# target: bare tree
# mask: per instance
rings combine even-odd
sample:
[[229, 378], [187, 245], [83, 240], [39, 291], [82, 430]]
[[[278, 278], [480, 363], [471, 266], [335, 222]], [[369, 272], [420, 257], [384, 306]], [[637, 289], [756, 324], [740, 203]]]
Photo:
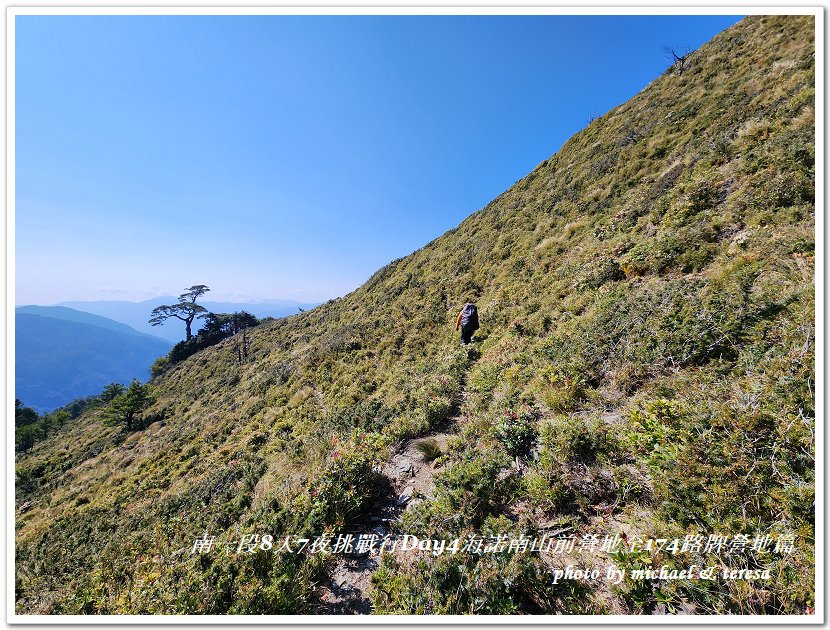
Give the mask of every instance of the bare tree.
[[681, 55], [681, 51], [673, 47], [667, 46], [663, 46], [665, 52], [669, 55], [669, 59], [672, 63], [672, 67], [681, 75], [686, 67], [692, 51], [687, 48], [684, 49]]
[[[239, 364], [246, 362], [249, 352], [249, 344], [247, 332], [247, 326], [244, 326], [241, 330], [241, 335], [234, 335], [234, 344], [233, 346], [237, 356], [237, 360]], [[241, 340], [238, 338], [241, 337]]]

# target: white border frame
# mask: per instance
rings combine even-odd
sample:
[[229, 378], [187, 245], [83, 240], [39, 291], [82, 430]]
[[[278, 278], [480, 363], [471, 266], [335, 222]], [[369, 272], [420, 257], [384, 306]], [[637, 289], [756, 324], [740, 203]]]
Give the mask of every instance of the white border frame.
[[15, 612], [14, 515], [14, 444], [14, 387], [15, 175], [14, 164], [15, 147], [14, 120], [15, 41], [14, 18], [19, 15], [409, 15], [811, 15], [815, 16], [816, 84], [816, 207], [824, 211], [824, 112], [824, 28], [825, 12], [821, 6], [715, 6], [696, 3], [680, 7], [669, 7], [646, 1], [642, 6], [558, 6], [531, 0], [522, 6], [482, 5], [461, 1], [452, 6], [393, 5], [368, 2], [358, 6], [347, 5], [343, 0], [335, 0], [325, 5], [247, 6], [234, 7], [193, 5], [167, 6], [151, 3], [141, 6], [7, 6], [4, 16], [6, 37], [5, 64], [6, 115], [4, 128], [6, 175], [6, 212], [5, 337], [6, 377], [5, 381], [6, 419], [6, 624], [80, 625], [139, 624], [274, 624], [295, 626], [316, 625], [479, 625], [543, 625], [624, 624], [663, 625], [670, 619], [672, 624], [785, 625], [823, 625], [825, 620], [824, 537], [824, 423], [824, 310], [825, 221], [823, 212], [817, 212], [815, 231], [818, 238], [815, 269], [816, 293], [816, 428], [815, 615], [761, 616], [757, 615], [737, 616], [710, 615], [669, 617], [637, 615], [509, 616], [392, 615], [364, 616], [314, 615], [20, 615]]

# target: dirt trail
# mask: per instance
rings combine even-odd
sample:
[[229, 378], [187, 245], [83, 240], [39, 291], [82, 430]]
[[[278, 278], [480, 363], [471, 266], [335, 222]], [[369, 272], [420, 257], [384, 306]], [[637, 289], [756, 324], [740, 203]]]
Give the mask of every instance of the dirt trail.
[[[375, 507], [368, 519], [367, 533], [376, 533], [381, 539], [393, 530], [395, 524], [407, 509], [425, 500], [431, 499], [435, 491], [434, 474], [442, 469], [425, 460], [423, 455], [416, 447], [418, 443], [434, 439], [441, 451], [446, 454], [449, 441], [466, 419], [459, 413], [447, 420], [446, 424], [431, 433], [404, 441], [392, 458], [383, 465], [381, 472], [388, 481], [390, 490], [384, 501]], [[371, 574], [379, 567], [379, 556], [367, 554], [361, 555], [341, 555], [330, 577], [320, 588], [320, 614], [371, 614], [372, 610], [369, 594]], [[563, 528], [560, 520], [540, 524], [542, 530], [549, 530], [547, 535], [556, 535], [571, 530], [569, 526]], [[620, 423], [621, 413], [608, 411], [602, 414], [603, 421], [610, 425]], [[461, 409], [468, 394], [463, 388], [457, 409]]]
[[[452, 433], [434, 432], [429, 434], [405, 441], [394, 456], [382, 466], [381, 472], [388, 480], [391, 491], [384, 502], [378, 505], [368, 520], [370, 527], [366, 533], [377, 533], [381, 539], [390, 531], [390, 526], [410, 507], [432, 496], [435, 486], [433, 477], [436, 471], [433, 463], [426, 461], [416, 447], [419, 442], [434, 439], [442, 452], [446, 452], [448, 440]], [[353, 555], [341, 555], [329, 579], [320, 588], [321, 614], [371, 614], [371, 607], [368, 593], [371, 574], [379, 567], [379, 557], [367, 554], [362, 556]]]
[[424, 456], [417, 450], [416, 445], [420, 442], [428, 440], [435, 440], [442, 452], [446, 452], [448, 440], [450, 435], [446, 433], [433, 433], [405, 442], [401, 450], [382, 468], [382, 473], [390, 480], [397, 496], [393, 507], [398, 509], [398, 517], [404, 508], [413, 505], [427, 497], [431, 497], [435, 487], [433, 478], [435, 470], [434, 465], [430, 462], [425, 461]]
[[[390, 460], [383, 465], [381, 472], [388, 482], [390, 490], [385, 499], [368, 518], [369, 527], [365, 533], [376, 533], [382, 539], [392, 530], [392, 526], [406, 510], [426, 499], [431, 499], [435, 489], [434, 475], [437, 471], [433, 463], [426, 460], [416, 447], [419, 442], [434, 440], [442, 452], [446, 452], [449, 438], [456, 435], [465, 418], [460, 412], [468, 396], [466, 389], [466, 374], [461, 379], [461, 390], [455, 414], [430, 433], [404, 441]], [[380, 560], [376, 555], [366, 554], [362, 556], [350, 555], [341, 555], [330, 577], [319, 589], [320, 614], [372, 614], [371, 603], [368, 595], [371, 575], [378, 568]], [[473, 364], [478, 357], [470, 356]]]

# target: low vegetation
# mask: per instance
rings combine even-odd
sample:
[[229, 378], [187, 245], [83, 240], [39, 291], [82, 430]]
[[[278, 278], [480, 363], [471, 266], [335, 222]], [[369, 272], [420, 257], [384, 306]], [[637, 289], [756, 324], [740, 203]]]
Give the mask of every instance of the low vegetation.
[[[370, 581], [374, 613], [583, 614], [681, 612], [739, 614], [802, 614], [815, 604], [815, 577], [814, 18], [754, 15], [685, 57], [682, 74], [671, 68], [636, 97], [592, 122], [525, 178], [442, 237], [380, 270], [354, 293], [298, 315], [246, 329], [247, 357], [239, 361], [240, 332], [159, 369], [151, 384], [156, 396], [143, 413], [140, 432], [103, 424], [100, 408], [87, 410], [16, 458], [16, 611], [41, 614], [302, 614], [320, 611], [320, 586], [335, 567], [334, 555], [277, 553], [193, 553], [194, 540], [207, 535], [228, 544], [245, 534], [300, 535], [359, 531], [388, 491], [380, 468], [406, 439], [423, 440], [438, 428], [453, 433], [435, 460], [435, 493], [410, 506], [391, 532], [443, 538], [553, 533], [576, 536], [620, 534], [626, 539], [717, 535], [791, 536], [796, 543], [787, 554], [756, 548], [717, 556], [733, 569], [770, 567], [772, 580], [625, 580], [617, 584], [550, 579], [558, 558], [536, 553], [385, 556]], [[679, 554], [623, 548], [605, 554], [573, 551], [582, 564], [627, 568], [708, 563], [713, 555], [693, 546]], [[456, 312], [470, 296], [478, 305], [482, 327], [472, 347], [460, 347], [453, 329]]]

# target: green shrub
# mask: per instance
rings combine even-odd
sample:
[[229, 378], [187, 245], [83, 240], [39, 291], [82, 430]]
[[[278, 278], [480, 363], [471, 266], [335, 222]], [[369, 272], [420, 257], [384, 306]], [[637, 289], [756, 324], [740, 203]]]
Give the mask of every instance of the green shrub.
[[460, 518], [462, 523], [468, 523], [476, 528], [490, 514], [508, 498], [506, 487], [512, 482], [499, 478], [499, 474], [509, 463], [503, 453], [492, 451], [482, 452], [465, 452], [463, 460], [454, 462], [434, 477], [438, 501], [446, 507], [446, 511]]
[[670, 458], [675, 454], [673, 450], [676, 445], [669, 439], [673, 431], [673, 427], [684, 414], [684, 407], [678, 401], [663, 399], [646, 401], [640, 409], [634, 409], [631, 413], [631, 431], [628, 435], [629, 443], [633, 444], [642, 454], [649, 456], [658, 456]]
[[561, 461], [573, 460], [590, 464], [600, 457], [608, 454], [615, 450], [614, 439], [607, 425], [599, 418], [585, 418], [578, 416], [559, 416], [553, 421], [543, 424], [541, 432], [540, 467], [552, 467], [551, 457]]
[[380, 489], [381, 475], [375, 468], [382, 459], [389, 442], [381, 435], [355, 432], [349, 440], [340, 444], [332, 451], [320, 472], [309, 484], [308, 494], [311, 500], [308, 521], [312, 531], [320, 532], [327, 527], [342, 527], [345, 523], [358, 516], [364, 507], [371, 503], [377, 496]]
[[440, 397], [433, 397], [426, 403], [426, 418], [428, 426], [431, 428], [441, 424], [448, 418], [453, 408], [452, 401], [446, 398]]
[[493, 428], [494, 435], [505, 447], [508, 453], [514, 457], [523, 457], [527, 455], [535, 442], [537, 435], [535, 424], [538, 413], [528, 405], [517, 412], [509, 409], [500, 416]]
[[157, 358], [153, 363], [150, 368], [151, 376], [156, 377], [161, 375], [166, 371], [170, 364], [170, 358], [167, 356], [163, 356]]
[[393, 441], [397, 441], [421, 435], [430, 430], [430, 424], [423, 409], [416, 409], [410, 412], [396, 416], [390, 420], [388, 425], [383, 429], [382, 433], [387, 436]]
[[595, 289], [607, 283], [624, 279], [625, 274], [617, 261], [608, 256], [602, 256], [588, 262], [584, 265], [582, 270], [583, 278], [579, 284], [579, 288], [584, 289]]
[[541, 394], [541, 399], [550, 410], [558, 413], [572, 411], [578, 408], [580, 404], [587, 397], [587, 385], [583, 375], [572, 368], [565, 369], [561, 368], [556, 369], [552, 366], [547, 366], [541, 371], [541, 375], [546, 385]]
[[488, 393], [493, 391], [499, 382], [499, 377], [501, 370], [497, 365], [490, 363], [479, 363], [470, 371], [468, 388], [476, 393]]
[[445, 554], [435, 557], [427, 556], [405, 563], [387, 555], [371, 579], [371, 595], [374, 611], [384, 614], [452, 614], [509, 615], [520, 614], [587, 613], [594, 612], [584, 586], [576, 585], [553, 584], [548, 569], [536, 554], [498, 553], [475, 554], [460, 552], [454, 555]]
[[524, 493], [532, 503], [546, 513], [557, 513], [566, 511], [575, 503], [576, 495], [569, 486], [554, 474], [543, 474], [535, 470], [531, 470], [523, 476], [522, 481]]

